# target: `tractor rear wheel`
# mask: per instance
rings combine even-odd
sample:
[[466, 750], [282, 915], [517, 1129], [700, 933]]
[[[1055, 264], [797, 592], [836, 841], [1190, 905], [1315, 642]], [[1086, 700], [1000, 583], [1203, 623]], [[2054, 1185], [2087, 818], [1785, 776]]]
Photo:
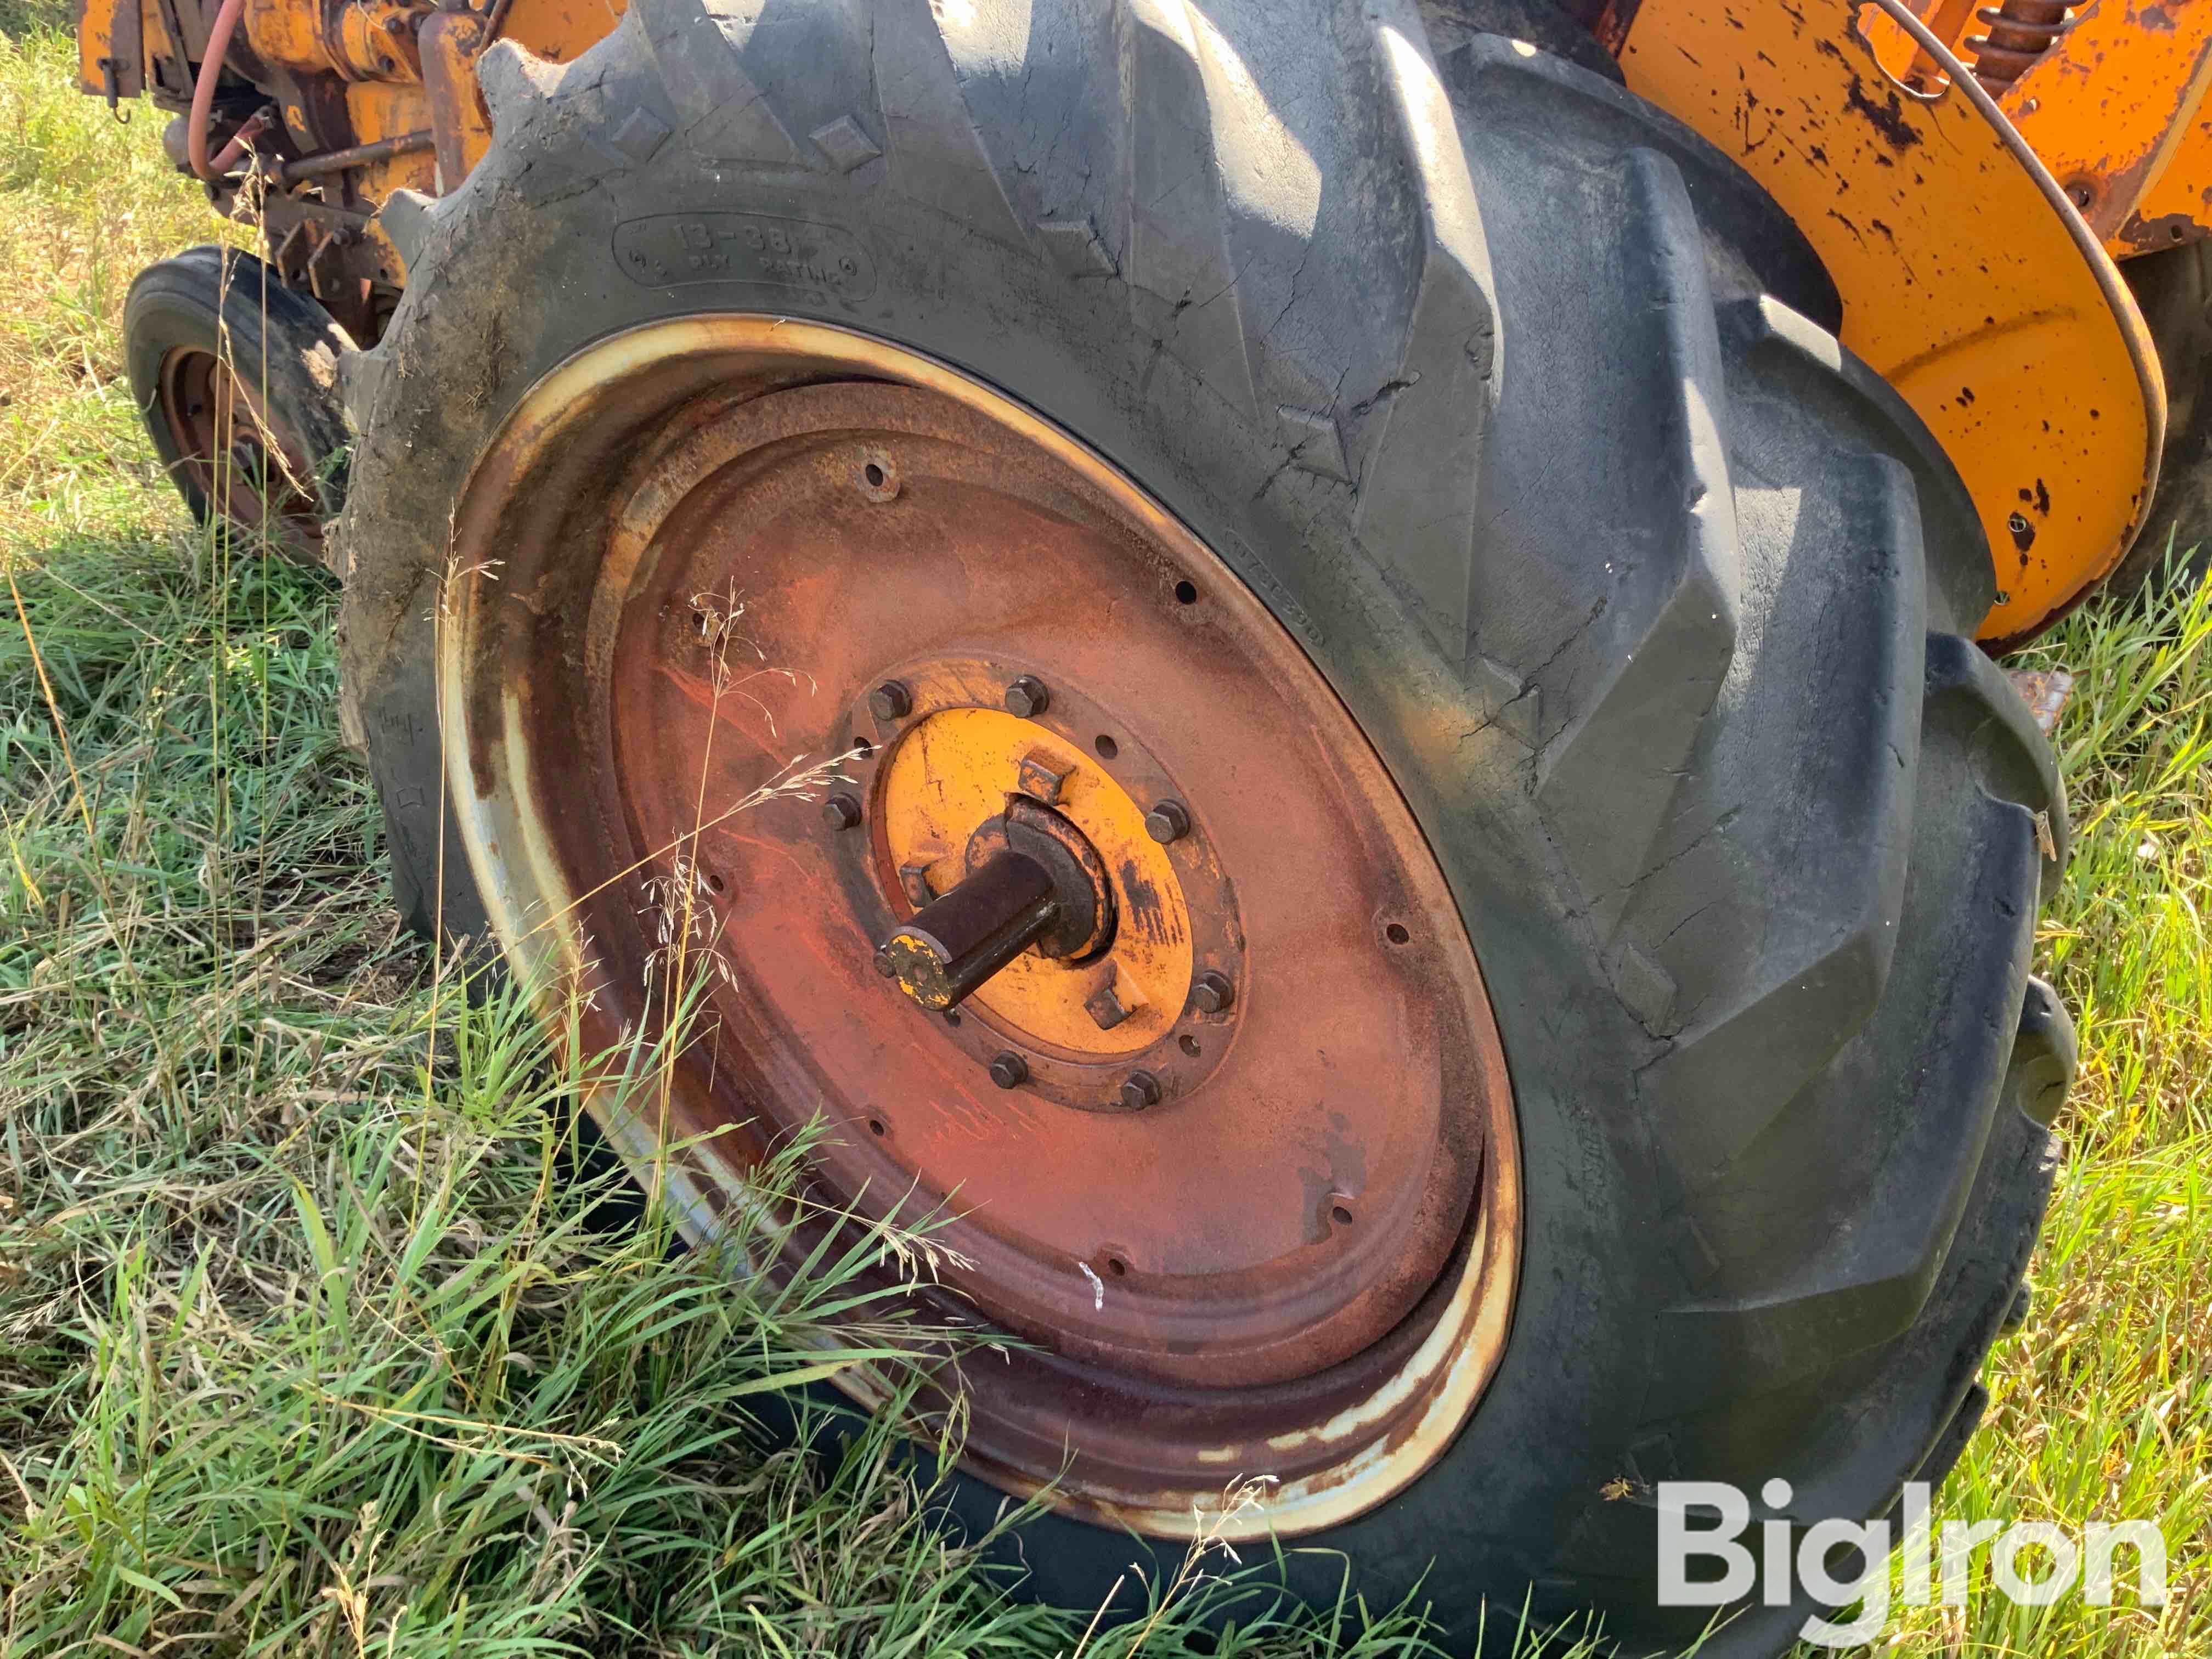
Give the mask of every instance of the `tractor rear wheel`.
[[[482, 64], [496, 140], [461, 190], [386, 209], [411, 275], [389, 334], [346, 371], [362, 446], [341, 533], [347, 711], [386, 800], [400, 905], [425, 932], [490, 933], [588, 1045], [652, 1024], [672, 951], [701, 958], [719, 1057], [679, 1074], [669, 1117], [606, 1121], [626, 1157], [720, 1129], [673, 1187], [699, 1237], [764, 1145], [819, 1116], [818, 1189], [849, 1204], [959, 1194], [947, 1294], [1028, 1346], [972, 1369], [963, 1516], [1054, 1482], [1023, 1543], [1031, 1594], [1094, 1605], [1133, 1560], [1170, 1577], [1194, 1526], [1299, 1540], [1275, 1570], [1324, 1603], [1346, 1560], [1370, 1604], [1416, 1589], [1465, 1646], [1490, 1602], [1553, 1621], [1594, 1610], [1630, 1648], [1689, 1641], [1712, 1611], [1656, 1604], [1658, 1485], [1733, 1480], [1761, 1519], [1869, 1518], [1951, 1465], [1982, 1407], [1976, 1369], [2015, 1300], [2048, 1189], [2050, 1123], [2072, 1072], [2070, 1027], [2028, 969], [2036, 893], [2066, 838], [2052, 757], [2024, 707], [1970, 637], [1992, 593], [1989, 554], [1958, 478], [1910, 410], [1836, 343], [1833, 288], [1787, 219], [1730, 163], [1614, 84], [1519, 43], [1340, 1], [1008, 9], [635, 0], [611, 36], [568, 66], [497, 46]], [[1711, 1654], [1778, 1653], [1812, 1603], [1738, 1609]], [[798, 754], [837, 759], [840, 777], [779, 789]], [[1223, 1492], [1247, 1475], [1276, 1483], [1224, 1520]]]
[[313, 563], [323, 556], [323, 527], [342, 501], [344, 453], [349, 438], [337, 388], [338, 362], [355, 349], [351, 338], [318, 304], [289, 289], [263, 262], [232, 248], [208, 244], [147, 267], [133, 282], [123, 316], [125, 354], [132, 392], [161, 461], [197, 520], [223, 519], [242, 537], [264, 538], [270, 550]]

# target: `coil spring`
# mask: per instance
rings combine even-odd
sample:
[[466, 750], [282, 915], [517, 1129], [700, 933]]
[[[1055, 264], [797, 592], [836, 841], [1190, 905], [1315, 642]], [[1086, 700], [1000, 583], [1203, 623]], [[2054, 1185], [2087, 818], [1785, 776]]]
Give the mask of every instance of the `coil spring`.
[[1988, 28], [1985, 34], [1969, 36], [1964, 43], [1972, 58], [1975, 76], [1993, 95], [2003, 92], [2051, 49], [2068, 26], [2069, 9], [2064, 0], [2002, 0], [1996, 8], [1982, 7], [1974, 15]]

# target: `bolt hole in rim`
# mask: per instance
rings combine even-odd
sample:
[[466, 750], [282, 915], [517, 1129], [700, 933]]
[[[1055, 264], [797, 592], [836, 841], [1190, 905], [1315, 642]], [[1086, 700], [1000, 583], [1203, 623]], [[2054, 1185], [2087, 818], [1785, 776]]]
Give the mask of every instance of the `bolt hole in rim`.
[[[916, 354], [828, 325], [721, 313], [646, 325], [591, 346], [532, 387], [477, 463], [454, 519], [461, 588], [438, 650], [452, 791], [478, 883], [519, 975], [586, 1054], [613, 1049], [624, 1022], [654, 1018], [636, 988], [651, 938], [639, 890], [685, 848], [728, 872], [713, 910], [717, 1063], [678, 1061], [660, 1122], [625, 1113], [605, 1086], [587, 1099], [626, 1158], [661, 1163], [687, 1232], [713, 1237], [771, 1137], [828, 1117], [811, 1178], [876, 1220], [950, 1214], [939, 1235], [969, 1263], [913, 1295], [1023, 1339], [984, 1365], [947, 1361], [969, 1409], [968, 1468], [1009, 1491], [1165, 1539], [1214, 1528], [1235, 1476], [1274, 1475], [1267, 1501], [1225, 1522], [1229, 1536], [1297, 1535], [1365, 1511], [1414, 1478], [1450, 1443], [1496, 1365], [1507, 1330], [1520, 1242], [1518, 1151], [1502, 1052], [1461, 916], [1412, 816], [1366, 740], [1289, 635], [1198, 539], [1102, 459], [1000, 395]], [[1101, 854], [1125, 914], [1107, 956], [1058, 963], [1026, 954], [948, 1018], [926, 1021], [875, 969], [874, 944], [916, 908], [896, 857], [920, 835], [983, 836], [1030, 761], [1063, 781], [1054, 806]], [[802, 800], [773, 799], [709, 829], [698, 803], [741, 799], [799, 749], [830, 755], [891, 678], [915, 698], [856, 781], [852, 834]], [[797, 674], [728, 699], [684, 602], [700, 592], [743, 595], [750, 647]], [[1203, 612], [1102, 629], [1165, 568], [1212, 593]], [[1103, 1232], [1124, 1269], [1102, 1294], [1083, 1269]], [[1220, 1012], [1186, 1012], [1199, 969], [1224, 976]], [[1138, 1005], [1109, 1029], [1083, 1012], [1103, 988]], [[1396, 951], [1378, 948], [1376, 911], [1421, 922]], [[1052, 1042], [1005, 1012], [1033, 1006], [1062, 1022]], [[819, 1224], [793, 1222], [781, 1272], [819, 1238]], [[1019, 1056], [1028, 1077], [1006, 1090], [988, 1073], [1000, 1052]], [[1042, 987], [1029, 1005], [992, 996], [1018, 971]], [[964, 854], [946, 843], [926, 868], [957, 884]], [[838, 1385], [875, 1405], [886, 1384], [857, 1370]], [[1242, 766], [1267, 803], [1256, 812], [1226, 784]], [[1145, 827], [1164, 802], [1183, 816], [1170, 842]], [[896, 1094], [897, 1137], [860, 1100]], [[939, 824], [916, 802], [985, 802]], [[1098, 1109], [1144, 1079], [1145, 1109]]]
[[861, 495], [871, 503], [882, 504], [896, 500], [902, 488], [898, 471], [891, 457], [883, 451], [865, 452], [859, 471], [859, 484]]
[[1117, 743], [1111, 736], [1101, 733], [1093, 739], [1093, 749], [1101, 759], [1111, 761], [1117, 757], [1119, 750]]

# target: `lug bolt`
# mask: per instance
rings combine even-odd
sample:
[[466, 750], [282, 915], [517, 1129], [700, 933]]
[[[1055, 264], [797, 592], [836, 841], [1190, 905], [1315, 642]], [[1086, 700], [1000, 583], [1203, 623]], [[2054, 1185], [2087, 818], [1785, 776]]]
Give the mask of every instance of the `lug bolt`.
[[868, 701], [872, 714], [880, 721], [891, 722], [904, 719], [912, 710], [912, 699], [908, 690], [901, 681], [890, 680], [881, 684], [871, 692]]
[[1121, 1084], [1118, 1095], [1121, 1106], [1130, 1111], [1142, 1110], [1158, 1103], [1162, 1091], [1158, 1080], [1151, 1073], [1139, 1070], [1132, 1073]]
[[1234, 985], [1226, 975], [1212, 969], [1198, 975], [1190, 997], [1194, 1006], [1202, 1012], [1211, 1014], [1220, 1013], [1230, 1007], [1234, 1000]]
[[835, 831], [850, 830], [861, 822], [862, 811], [859, 803], [851, 794], [838, 793], [827, 797], [823, 805], [823, 818], [826, 826]]
[[1008, 686], [1004, 696], [1004, 705], [1010, 713], [1024, 719], [1033, 719], [1045, 712], [1049, 702], [1048, 688], [1034, 676], [1024, 675], [1014, 679]]
[[1172, 842], [1187, 834], [1190, 826], [1188, 811], [1178, 802], [1170, 799], [1159, 802], [1146, 815], [1145, 824], [1147, 832], [1156, 842], [1164, 844]]
[[998, 1054], [989, 1064], [988, 1073], [993, 1082], [1002, 1090], [1012, 1090], [1020, 1086], [1028, 1080], [1029, 1068], [1022, 1055], [1008, 1051]]

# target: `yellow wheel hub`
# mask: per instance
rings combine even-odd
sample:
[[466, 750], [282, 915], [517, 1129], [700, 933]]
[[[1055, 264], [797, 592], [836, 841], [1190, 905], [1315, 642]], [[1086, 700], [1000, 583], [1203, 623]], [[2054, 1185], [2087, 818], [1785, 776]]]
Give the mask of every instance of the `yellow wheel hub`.
[[[913, 878], [919, 874], [933, 895], [945, 892], [968, 875], [968, 845], [976, 827], [1006, 811], [1012, 794], [1039, 801], [1073, 825], [1097, 854], [1109, 877], [1115, 924], [1104, 950], [1066, 962], [1025, 951], [972, 994], [965, 1003], [1032, 1043], [1079, 1055], [1120, 1055], [1148, 1048], [1170, 1031], [1182, 1015], [1194, 971], [1190, 920], [1181, 882], [1165, 848], [1146, 828], [1147, 811], [1115, 777], [1111, 764], [1033, 722], [994, 708], [947, 708], [921, 720], [897, 742], [880, 775], [878, 817], [909, 904], [919, 899]], [[1121, 740], [1103, 734], [1120, 757]]]

